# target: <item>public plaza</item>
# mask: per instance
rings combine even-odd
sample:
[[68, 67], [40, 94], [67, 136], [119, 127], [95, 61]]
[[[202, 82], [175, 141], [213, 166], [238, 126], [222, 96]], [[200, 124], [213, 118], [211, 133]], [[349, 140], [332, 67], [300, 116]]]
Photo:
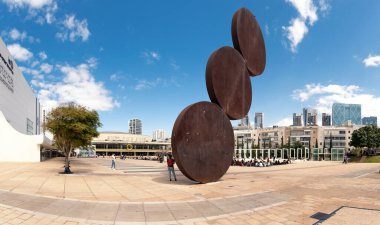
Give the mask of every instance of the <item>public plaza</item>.
[[110, 170], [111, 158], [72, 158], [71, 163], [73, 174], [67, 175], [59, 174], [62, 170], [63, 158], [56, 158], [39, 163], [0, 163], [0, 224], [337, 224], [379, 224], [380, 218], [380, 164], [346, 163], [327, 161], [296, 161], [291, 164], [266, 167], [249, 167], [231, 166], [226, 174], [217, 183], [199, 184], [191, 181], [182, 175], [180, 171], [176, 170], [178, 182], [169, 181], [165, 163], [155, 161], [130, 159], [124, 160], [116, 159], [116, 170]]

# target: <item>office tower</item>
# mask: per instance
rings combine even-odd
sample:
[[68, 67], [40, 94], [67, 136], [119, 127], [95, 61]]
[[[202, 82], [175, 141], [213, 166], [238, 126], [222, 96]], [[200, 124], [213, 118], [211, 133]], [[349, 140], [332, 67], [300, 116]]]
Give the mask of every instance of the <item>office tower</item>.
[[322, 126], [331, 126], [331, 115], [326, 113], [322, 113]]
[[245, 117], [241, 119], [241, 124], [240, 122], [241, 126], [250, 127], [250, 124], [249, 117], [247, 114]]
[[142, 123], [140, 119], [135, 119], [137, 118], [129, 120], [129, 133], [132, 134], [140, 134], [141, 136], [142, 132]]
[[316, 126], [317, 124], [317, 110], [312, 108], [303, 108], [303, 125], [306, 126]]
[[159, 130], [155, 130], [153, 133], [153, 140], [160, 141], [164, 141], [165, 139], [165, 131], [161, 129], [157, 129]]
[[372, 116], [368, 117], [363, 117], [362, 121], [362, 125], [372, 125], [377, 126], [377, 117], [375, 116]]
[[361, 125], [361, 105], [359, 104], [352, 104], [334, 103], [332, 107], [332, 125], [337, 126], [341, 125], [350, 120], [353, 124], [357, 125]]
[[302, 116], [301, 114], [293, 113], [293, 126], [302, 126]]
[[256, 112], [255, 115], [255, 120], [254, 118], [255, 122], [254, 120], [255, 124], [255, 129], [262, 128], [263, 128], [263, 126], [264, 114], [261, 112]]

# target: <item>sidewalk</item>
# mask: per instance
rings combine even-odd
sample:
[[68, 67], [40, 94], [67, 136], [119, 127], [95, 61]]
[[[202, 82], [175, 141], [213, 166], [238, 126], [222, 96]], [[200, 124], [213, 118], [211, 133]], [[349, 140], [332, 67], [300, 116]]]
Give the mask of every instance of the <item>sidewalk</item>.
[[[221, 181], [208, 184], [197, 184], [188, 180], [177, 170], [178, 182], [168, 181], [166, 166], [154, 161], [132, 160], [117, 160], [117, 171], [110, 170], [110, 159], [97, 158], [99, 159], [73, 159], [71, 164], [74, 175], [60, 175], [63, 163], [62, 159], [55, 159], [40, 163], [22, 163], [18, 164], [0, 163], [0, 224], [42, 224], [44, 220], [48, 224], [84, 223], [89, 224], [169, 224], [186, 223], [209, 224], [256, 224], [260, 223], [285, 224], [312, 224], [322, 220], [326, 223], [335, 224], [352, 211], [361, 210], [377, 218], [380, 207], [380, 186], [378, 172], [380, 164], [352, 164], [344, 165], [334, 162], [309, 162], [263, 168], [247, 167], [231, 167]], [[357, 217], [360, 224], [366, 224], [366, 218]], [[348, 206], [353, 208], [343, 208], [335, 214], [330, 214], [343, 206]]]

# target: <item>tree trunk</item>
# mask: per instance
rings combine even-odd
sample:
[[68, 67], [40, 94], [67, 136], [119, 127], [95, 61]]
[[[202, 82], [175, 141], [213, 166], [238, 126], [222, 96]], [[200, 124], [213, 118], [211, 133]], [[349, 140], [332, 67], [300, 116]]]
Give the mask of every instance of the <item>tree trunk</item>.
[[70, 166], [70, 164], [69, 157], [71, 153], [71, 149], [70, 148], [67, 152], [67, 148], [64, 152], [65, 152], [65, 160], [64, 173], [68, 174], [71, 173]]

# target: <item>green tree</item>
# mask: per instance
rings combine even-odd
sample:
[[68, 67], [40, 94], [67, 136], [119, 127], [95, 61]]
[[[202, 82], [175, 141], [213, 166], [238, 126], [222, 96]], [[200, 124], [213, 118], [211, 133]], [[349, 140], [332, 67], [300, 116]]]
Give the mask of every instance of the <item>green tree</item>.
[[377, 126], [369, 125], [371, 126], [366, 126], [354, 131], [352, 134], [350, 145], [356, 147], [366, 147], [370, 148], [379, 147], [380, 145], [380, 128], [375, 127]]
[[82, 146], [86, 146], [90, 144], [93, 137], [97, 137], [98, 135], [97, 128], [101, 126], [98, 113], [95, 110], [91, 111], [82, 106], [73, 103], [69, 103], [60, 106], [52, 110], [46, 117], [46, 122], [44, 125], [47, 130], [51, 132], [54, 136], [54, 142], [57, 147], [64, 153], [65, 157], [65, 173], [70, 173], [69, 164], [69, 157], [71, 153], [74, 149]]
[[333, 140], [331, 132], [330, 135], [330, 143], [329, 145], [330, 153], [333, 146]]
[[316, 139], [315, 146], [313, 147], [318, 148], [318, 139]]
[[281, 138], [281, 148], [285, 147], [284, 146], [284, 143], [283, 136]]
[[299, 141], [295, 141], [292, 146], [292, 147], [296, 149], [299, 148], [303, 148], [304, 147], [302, 143]]

